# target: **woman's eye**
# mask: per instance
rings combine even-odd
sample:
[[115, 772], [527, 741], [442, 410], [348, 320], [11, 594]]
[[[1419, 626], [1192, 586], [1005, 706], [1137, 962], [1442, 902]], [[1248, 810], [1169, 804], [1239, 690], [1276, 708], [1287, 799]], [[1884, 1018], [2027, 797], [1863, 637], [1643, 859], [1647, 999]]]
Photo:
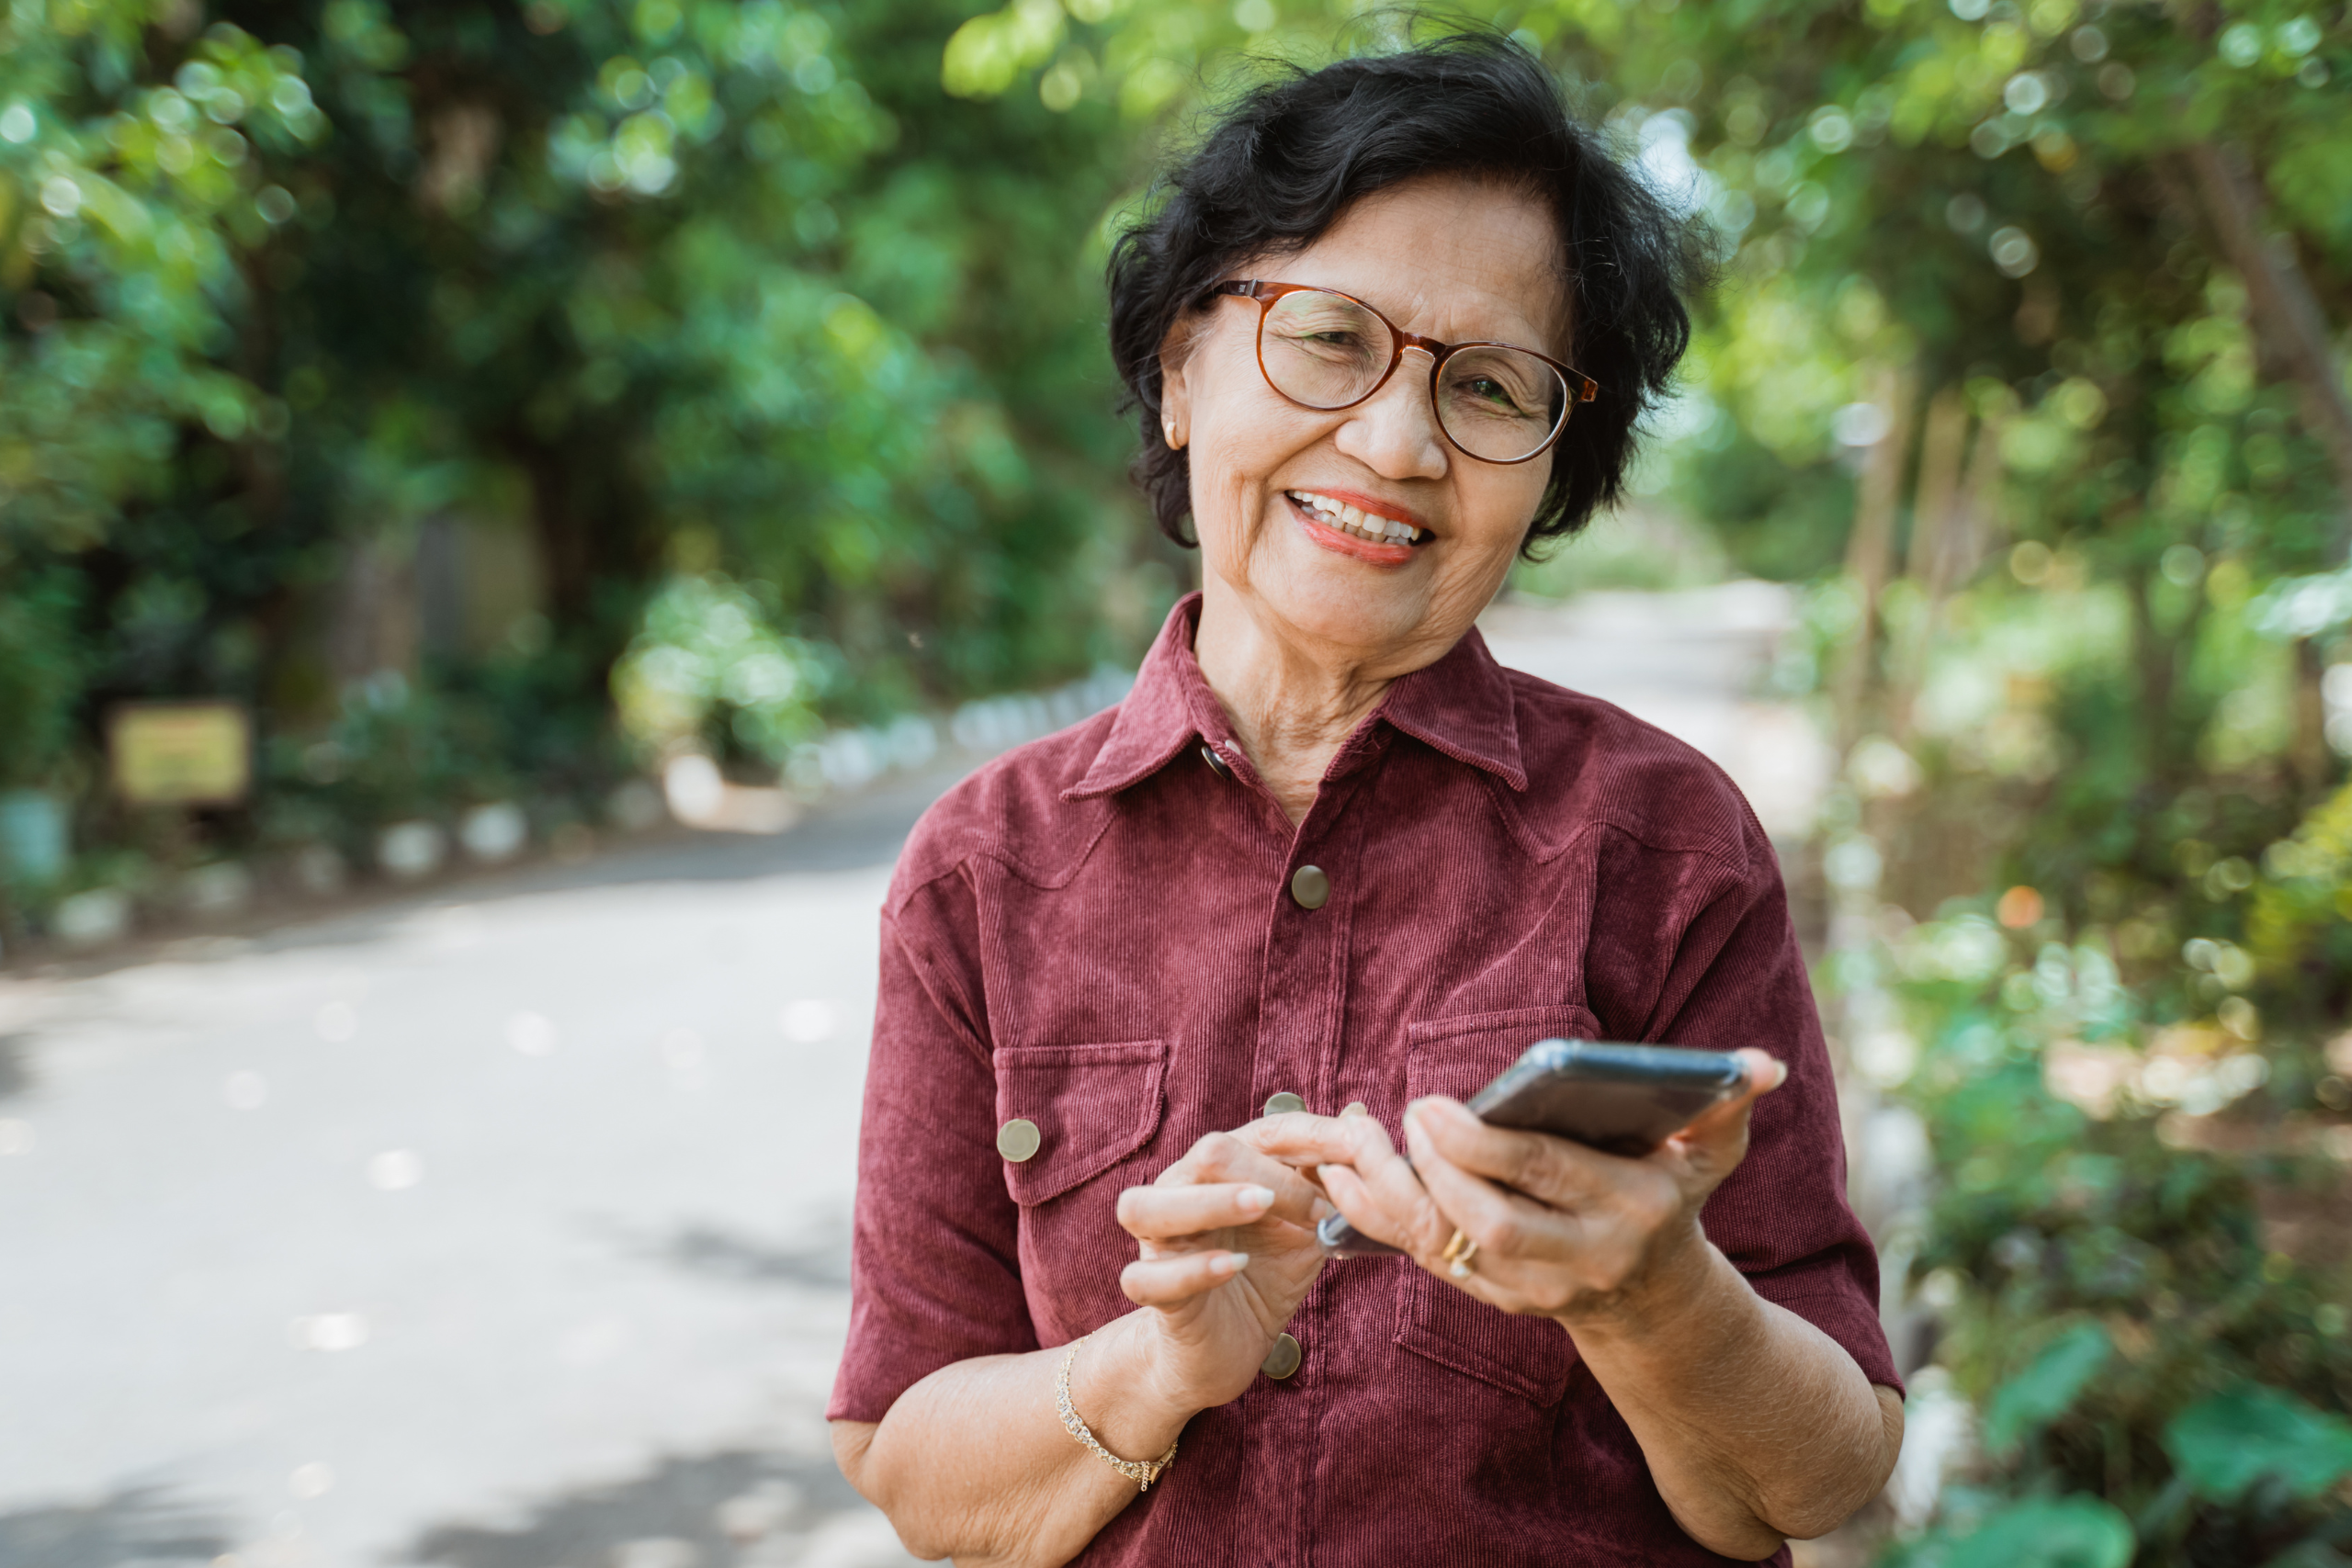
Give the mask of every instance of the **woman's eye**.
[[1518, 400], [1503, 384], [1490, 378], [1479, 377], [1471, 378], [1461, 385], [1466, 394], [1475, 400], [1490, 404], [1499, 409], [1517, 410]]

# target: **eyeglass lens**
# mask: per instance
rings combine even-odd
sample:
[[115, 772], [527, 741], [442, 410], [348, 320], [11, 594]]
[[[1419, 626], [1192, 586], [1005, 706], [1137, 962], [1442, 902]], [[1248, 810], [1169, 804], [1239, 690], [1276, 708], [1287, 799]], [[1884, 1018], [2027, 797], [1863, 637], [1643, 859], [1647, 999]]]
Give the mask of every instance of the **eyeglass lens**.
[[[1348, 407], [1368, 396], [1391, 362], [1396, 340], [1382, 317], [1342, 295], [1304, 288], [1280, 297], [1266, 309], [1261, 322], [1260, 349], [1264, 374], [1278, 393], [1308, 407], [1328, 410]], [[1464, 349], [1448, 355], [1440, 373], [1434, 405], [1444, 434], [1468, 455], [1491, 461], [1516, 462], [1540, 450], [1559, 427], [1568, 405], [1568, 389], [1562, 375], [1544, 360], [1518, 349], [1483, 346]]]

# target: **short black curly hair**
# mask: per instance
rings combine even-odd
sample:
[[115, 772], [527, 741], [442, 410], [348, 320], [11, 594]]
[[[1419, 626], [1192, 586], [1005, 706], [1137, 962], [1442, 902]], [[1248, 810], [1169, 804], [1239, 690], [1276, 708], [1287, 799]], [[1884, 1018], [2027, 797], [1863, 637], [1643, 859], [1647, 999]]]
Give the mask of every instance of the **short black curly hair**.
[[1708, 273], [1700, 232], [1571, 117], [1556, 82], [1535, 55], [1502, 34], [1465, 30], [1394, 53], [1284, 71], [1224, 109], [1200, 145], [1160, 176], [1144, 216], [1117, 237], [1108, 266], [1111, 344], [1143, 438], [1132, 472], [1164, 534], [1188, 547], [1191, 503], [1187, 457], [1160, 439], [1161, 347], [1172, 327], [1241, 261], [1311, 245], [1359, 199], [1419, 175], [1456, 173], [1499, 179], [1529, 191], [1554, 209], [1568, 271], [1575, 365], [1603, 389], [1563, 433], [1527, 542], [1572, 534], [1620, 494], [1643, 415], [1660, 402], [1691, 333], [1687, 300]]

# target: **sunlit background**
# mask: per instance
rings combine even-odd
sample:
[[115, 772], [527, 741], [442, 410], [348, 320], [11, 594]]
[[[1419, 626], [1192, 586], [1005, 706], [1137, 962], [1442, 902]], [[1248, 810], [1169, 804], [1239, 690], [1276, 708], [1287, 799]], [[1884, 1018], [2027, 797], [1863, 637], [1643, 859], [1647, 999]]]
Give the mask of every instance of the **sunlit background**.
[[[908, 824], [970, 766], [1112, 704], [1193, 568], [1130, 493], [1099, 284], [1109, 237], [1207, 104], [1269, 72], [1431, 30], [1404, 14], [1286, 0], [866, 0], [403, 1], [13, 0], [0, 7], [0, 1567], [672, 1568], [903, 1562], [888, 1528], [833, 1474], [820, 1412], [846, 1319], [846, 1219], [878, 898]], [[2352, 24], [2341, 4], [2090, 0], [1468, 0], [1449, 8], [1542, 51], [1583, 111], [1709, 231], [1724, 275], [1625, 508], [1518, 577], [1485, 628], [1504, 660], [1629, 705], [1724, 762], [1780, 843], [1843, 1078], [1855, 1194], [1888, 1262], [1884, 1315], [1910, 1383], [1910, 1438], [1889, 1493], [1803, 1564], [2342, 1566], [2352, 1560]]]

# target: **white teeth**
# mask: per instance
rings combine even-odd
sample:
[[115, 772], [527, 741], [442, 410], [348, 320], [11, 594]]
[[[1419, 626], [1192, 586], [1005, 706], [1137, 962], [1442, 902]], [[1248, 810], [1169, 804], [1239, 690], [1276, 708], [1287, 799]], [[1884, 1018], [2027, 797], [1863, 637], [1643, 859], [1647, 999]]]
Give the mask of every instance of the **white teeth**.
[[1296, 502], [1314, 513], [1317, 518], [1331, 526], [1376, 543], [1409, 545], [1419, 536], [1419, 531], [1411, 525], [1392, 519], [1368, 514], [1358, 509], [1315, 492], [1293, 491], [1285, 492]]

